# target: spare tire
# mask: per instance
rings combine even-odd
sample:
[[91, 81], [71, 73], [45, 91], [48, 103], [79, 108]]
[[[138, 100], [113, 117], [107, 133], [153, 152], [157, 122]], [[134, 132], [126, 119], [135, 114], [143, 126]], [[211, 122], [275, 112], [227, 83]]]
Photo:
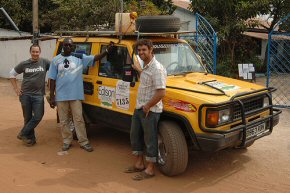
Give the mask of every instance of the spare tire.
[[165, 15], [161, 15], [163, 16], [143, 16], [139, 17], [136, 21], [136, 30], [140, 32], [177, 32], [180, 28], [180, 18], [173, 16]]

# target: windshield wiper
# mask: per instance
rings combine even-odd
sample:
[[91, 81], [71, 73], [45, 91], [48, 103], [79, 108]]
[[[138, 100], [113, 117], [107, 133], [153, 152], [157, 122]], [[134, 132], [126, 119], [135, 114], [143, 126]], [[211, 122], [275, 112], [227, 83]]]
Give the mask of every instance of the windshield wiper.
[[184, 71], [186, 72], [182, 72], [175, 74], [170, 74], [176, 76], [182, 75], [185, 75], [189, 73], [194, 73], [194, 71]]
[[206, 83], [215, 82], [218, 80], [208, 80], [210, 81], [198, 82], [198, 84], [203, 85], [205, 85], [214, 89], [218, 91], [227, 96], [230, 96], [226, 94], [225, 91], [219, 88], [213, 86], [209, 84]]

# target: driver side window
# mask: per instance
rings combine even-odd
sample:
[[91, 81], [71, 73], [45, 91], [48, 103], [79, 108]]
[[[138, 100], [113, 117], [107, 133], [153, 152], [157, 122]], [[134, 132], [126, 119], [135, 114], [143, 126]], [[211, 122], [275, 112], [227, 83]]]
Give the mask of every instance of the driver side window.
[[[130, 64], [130, 60], [131, 60], [127, 49], [126, 47], [118, 46], [113, 46], [112, 50], [103, 58], [101, 59], [99, 67], [99, 76], [107, 77], [109, 78], [122, 79], [123, 73], [123, 66], [127, 65], [125, 64]], [[106, 51], [104, 50], [106, 50], [108, 46], [106, 45], [102, 45], [101, 48], [101, 53]]]

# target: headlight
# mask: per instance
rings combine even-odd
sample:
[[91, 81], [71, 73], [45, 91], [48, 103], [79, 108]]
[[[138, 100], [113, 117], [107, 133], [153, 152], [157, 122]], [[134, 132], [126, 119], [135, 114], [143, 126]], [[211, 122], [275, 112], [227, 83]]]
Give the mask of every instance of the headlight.
[[264, 97], [263, 102], [263, 107], [269, 106], [269, 98], [268, 97]]
[[231, 111], [231, 109], [230, 108], [226, 108], [224, 109], [217, 110], [213, 109], [208, 109], [207, 111], [206, 122], [206, 126], [209, 127], [215, 127], [224, 123], [228, 122], [232, 120]]

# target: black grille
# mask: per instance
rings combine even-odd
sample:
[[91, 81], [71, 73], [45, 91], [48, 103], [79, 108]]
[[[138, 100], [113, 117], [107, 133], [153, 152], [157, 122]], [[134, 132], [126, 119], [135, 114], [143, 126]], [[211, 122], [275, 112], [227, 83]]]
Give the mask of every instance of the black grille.
[[[255, 110], [259, 109], [263, 107], [263, 98], [261, 97], [259, 98], [254, 98], [246, 99], [242, 100], [243, 104], [244, 104], [245, 112], [245, 113], [250, 112], [254, 110]], [[234, 120], [242, 118], [241, 117], [241, 109], [240, 105], [236, 104], [235, 106], [234, 104], [233, 117]]]

